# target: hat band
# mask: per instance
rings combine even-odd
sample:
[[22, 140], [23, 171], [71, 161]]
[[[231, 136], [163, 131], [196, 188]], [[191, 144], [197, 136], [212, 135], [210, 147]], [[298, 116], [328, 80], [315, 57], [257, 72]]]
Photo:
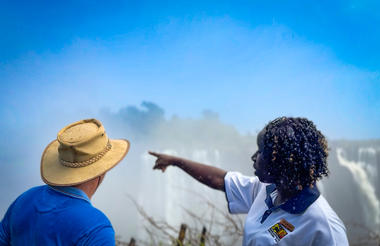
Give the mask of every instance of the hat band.
[[112, 145], [108, 142], [104, 150], [99, 153], [95, 156], [89, 159], [89, 160], [78, 162], [72, 162], [60, 159], [60, 163], [65, 166], [67, 167], [74, 168], [84, 167], [94, 163], [100, 159], [111, 149]]

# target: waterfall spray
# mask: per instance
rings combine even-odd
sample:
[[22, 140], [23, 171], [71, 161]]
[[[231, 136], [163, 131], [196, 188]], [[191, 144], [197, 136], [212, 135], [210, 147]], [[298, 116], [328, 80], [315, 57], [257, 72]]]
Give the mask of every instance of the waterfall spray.
[[363, 194], [369, 202], [367, 203], [363, 203], [364, 206], [367, 206], [366, 213], [367, 217], [367, 221], [373, 221], [378, 227], [380, 224], [380, 203], [376, 196], [375, 189], [373, 185], [370, 182], [369, 176], [361, 164], [353, 161], [350, 161], [344, 158], [344, 150], [341, 148], [337, 148], [337, 156], [339, 164], [347, 168], [352, 174], [355, 181], [358, 185]]

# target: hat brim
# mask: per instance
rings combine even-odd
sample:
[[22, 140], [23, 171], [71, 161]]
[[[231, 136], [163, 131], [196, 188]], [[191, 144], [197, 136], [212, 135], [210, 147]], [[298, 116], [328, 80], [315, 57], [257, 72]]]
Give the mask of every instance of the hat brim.
[[71, 186], [86, 182], [107, 172], [115, 166], [125, 157], [129, 150], [130, 144], [128, 140], [122, 139], [109, 139], [110, 143], [112, 146], [110, 150], [99, 160], [87, 166], [76, 168], [67, 167], [61, 164], [58, 153], [59, 142], [56, 140], [52, 141], [46, 148], [43, 153], [41, 160], [41, 179], [47, 184], [57, 186]]

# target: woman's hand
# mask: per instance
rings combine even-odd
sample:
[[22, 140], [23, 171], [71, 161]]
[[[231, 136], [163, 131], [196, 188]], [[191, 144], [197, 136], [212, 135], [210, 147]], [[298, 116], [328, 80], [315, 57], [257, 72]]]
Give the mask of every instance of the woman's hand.
[[168, 166], [176, 166], [181, 169], [200, 182], [214, 189], [225, 191], [224, 182], [224, 176], [226, 175], [226, 171], [222, 170], [222, 169], [200, 163], [169, 155], [157, 153], [156, 152], [148, 151], [149, 154], [155, 156], [157, 159], [153, 168], [154, 169], [158, 169], [164, 172]]
[[155, 164], [153, 168], [154, 169], [158, 169], [164, 172], [168, 166], [176, 164], [175, 163], [176, 157], [164, 154], [156, 153], [157, 152], [148, 151], [149, 154], [153, 156], [157, 157]]

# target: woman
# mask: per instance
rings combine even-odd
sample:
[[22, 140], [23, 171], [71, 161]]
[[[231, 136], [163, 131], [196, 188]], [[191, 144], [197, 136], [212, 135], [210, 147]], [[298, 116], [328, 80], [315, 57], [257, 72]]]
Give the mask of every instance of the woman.
[[316, 182], [324, 176], [328, 176], [327, 160], [328, 152], [327, 142], [325, 138], [312, 122], [304, 118], [280, 117], [267, 124], [257, 137], [258, 149], [252, 157], [256, 177], [247, 177], [235, 172], [227, 172], [221, 169], [177, 157], [152, 152], [148, 152], [157, 158], [154, 168], [164, 171], [169, 166], [177, 166], [202, 183], [212, 188], [225, 192], [230, 213], [247, 213], [244, 230], [243, 245], [319, 245], [323, 246], [336, 245], [348, 245], [344, 224], [342, 222], [318, 190]]

